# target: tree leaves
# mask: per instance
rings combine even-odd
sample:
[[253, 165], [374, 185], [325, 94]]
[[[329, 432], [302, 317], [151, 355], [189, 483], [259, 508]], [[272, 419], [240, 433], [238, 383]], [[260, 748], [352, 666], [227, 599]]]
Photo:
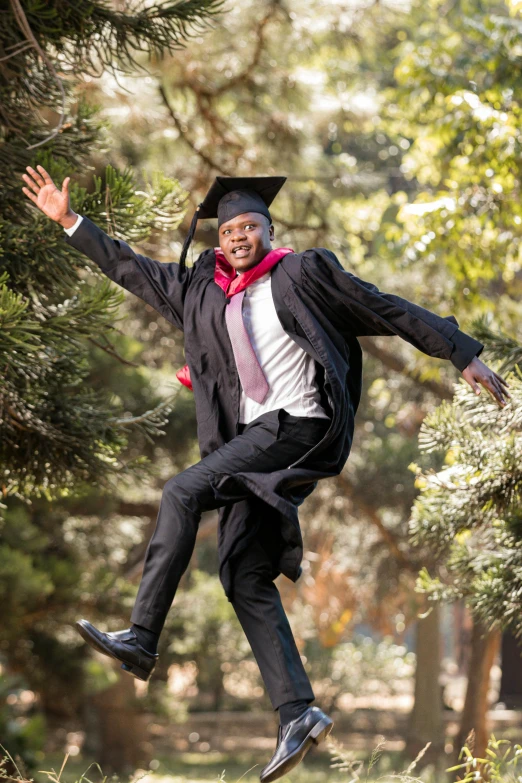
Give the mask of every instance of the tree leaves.
[[[488, 625], [510, 625], [517, 634], [522, 635], [522, 618], [519, 611], [522, 588], [522, 373], [517, 364], [507, 376], [512, 397], [503, 410], [484, 392], [478, 399], [467, 385], [460, 385], [451, 404], [446, 401], [424, 420], [418, 443], [423, 450], [451, 450], [450, 464], [437, 471], [422, 473], [421, 491], [412, 508], [410, 527], [413, 542], [430, 548], [439, 554], [440, 574], [430, 577], [425, 569], [420, 575], [416, 589], [428, 594], [432, 600], [455, 600], [463, 597]], [[487, 330], [491, 337], [490, 351], [496, 346], [501, 357], [507, 345], [512, 354], [521, 349], [513, 338]]]

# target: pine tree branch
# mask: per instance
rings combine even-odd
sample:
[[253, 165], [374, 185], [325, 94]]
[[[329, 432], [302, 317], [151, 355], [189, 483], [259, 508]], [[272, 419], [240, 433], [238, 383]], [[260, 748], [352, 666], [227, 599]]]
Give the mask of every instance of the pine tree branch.
[[121, 363], [127, 366], [136, 367], [140, 367], [139, 363], [133, 362], [124, 358], [118, 353], [114, 347], [109, 344], [104, 346], [92, 337], [89, 337], [88, 340], [97, 347], [104, 351], [111, 356], [117, 359]]
[[259, 65], [265, 45], [266, 28], [269, 23], [280, 10], [281, 6], [279, 2], [272, 2], [269, 9], [256, 26], [255, 34], [257, 39], [252, 57], [249, 63], [238, 73], [233, 77], [212, 91], [212, 97], [216, 97], [224, 93], [234, 89], [242, 83], [251, 81], [251, 75], [253, 70]]
[[16, 56], [24, 51], [34, 48], [32, 42], [22, 42], [19, 44], [14, 44], [9, 47], [5, 47], [8, 49], [15, 49], [12, 53], [4, 57], [0, 57], [0, 62], [4, 62]]
[[113, 70], [117, 59], [118, 66], [127, 69], [145, 70], [136, 59], [133, 52], [148, 50], [150, 56], [161, 57], [166, 52], [171, 53], [184, 46], [186, 41], [212, 20], [223, 8], [222, 0], [163, 0], [134, 13], [114, 12], [112, 8], [95, 3], [89, 3], [89, 18], [96, 35], [91, 36], [88, 42], [76, 41], [81, 47], [81, 51], [76, 51], [74, 57], [80, 57], [83, 64], [87, 58], [93, 60], [92, 56], [87, 50], [87, 45], [94, 50], [101, 67]]
[[158, 414], [162, 411], [166, 411], [167, 416], [170, 408], [172, 408], [179, 393], [180, 389], [178, 389], [175, 394], [171, 395], [168, 399], [163, 401], [153, 409], [146, 411], [138, 416], [131, 417], [115, 418], [112, 420], [116, 425], [125, 426], [131, 426], [148, 422], [152, 422], [157, 420]]
[[181, 137], [190, 148], [209, 168], [214, 170], [225, 176], [232, 176], [232, 172], [213, 159], [207, 154], [203, 150], [199, 149], [184, 130], [182, 122], [175, 112], [167, 97], [164, 86], [160, 83], [159, 87], [159, 91], [163, 101]]
[[488, 316], [483, 316], [472, 322], [471, 328], [474, 336], [480, 341], [484, 343], [487, 351], [492, 353], [495, 359], [502, 360], [502, 363], [498, 371], [501, 375], [511, 370], [517, 365], [522, 364], [522, 347], [518, 341], [512, 336], [507, 334], [501, 330], [497, 330], [491, 329]]
[[62, 81], [56, 71], [53, 64], [39, 44], [27, 20], [26, 16], [19, 0], [10, 0], [14, 16], [20, 28], [30, 44], [38, 53], [48, 68], [56, 82], [59, 88], [62, 102], [58, 124], [52, 133], [42, 140], [26, 147], [28, 149], [33, 149], [44, 144], [54, 138], [61, 131], [65, 117], [65, 93]]

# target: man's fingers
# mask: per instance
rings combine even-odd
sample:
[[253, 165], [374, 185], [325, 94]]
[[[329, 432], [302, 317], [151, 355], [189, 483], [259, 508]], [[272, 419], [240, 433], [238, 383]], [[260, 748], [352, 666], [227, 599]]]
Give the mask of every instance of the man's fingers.
[[495, 398], [501, 405], [505, 405], [505, 400], [503, 395], [503, 391], [502, 389], [496, 380], [494, 376], [489, 380], [489, 383], [487, 387], [491, 392]]
[[[495, 376], [497, 379], [504, 387], [509, 388], [509, 385], [505, 379], [501, 376], [495, 373]], [[506, 390], [505, 393], [508, 396], [510, 396]]]
[[66, 177], [63, 182], [62, 185], [62, 194], [67, 195], [68, 195], [68, 188], [70, 180], [70, 177]]
[[485, 387], [488, 391], [501, 406], [504, 407], [510, 395], [506, 389], [509, 385], [502, 376], [485, 366], [480, 368], [474, 373], [469, 373], [470, 377], [464, 376], [472, 388], [475, 394], [479, 395], [481, 391], [479, 384]]
[[43, 187], [45, 183], [41, 175], [37, 172], [30, 166], [27, 166], [26, 169], [32, 176], [36, 183], [37, 182], [40, 186], [41, 187]]
[[48, 184], [53, 184], [53, 181], [49, 174], [44, 168], [43, 166], [37, 164], [37, 168], [40, 172], [44, 178], [45, 183]]
[[484, 378], [482, 382], [485, 387], [498, 399], [499, 391], [496, 381], [495, 377], [492, 375]]
[[499, 386], [495, 386], [494, 395], [497, 400], [501, 405], [505, 405], [506, 400], [505, 399], [502, 390]]
[[28, 175], [24, 174], [22, 176], [24, 180], [35, 193], [38, 194], [40, 190], [40, 186], [35, 183]]
[[22, 191], [35, 203], [37, 203], [37, 197], [32, 193], [26, 187], [22, 187]]
[[496, 376], [496, 382], [498, 387], [501, 392], [505, 397], [510, 398], [511, 396], [507, 390], [506, 388], [508, 385], [500, 376]]
[[509, 397], [508, 392], [503, 388], [502, 383], [503, 379], [495, 373], [493, 375], [493, 382], [503, 402], [505, 402], [505, 397]]

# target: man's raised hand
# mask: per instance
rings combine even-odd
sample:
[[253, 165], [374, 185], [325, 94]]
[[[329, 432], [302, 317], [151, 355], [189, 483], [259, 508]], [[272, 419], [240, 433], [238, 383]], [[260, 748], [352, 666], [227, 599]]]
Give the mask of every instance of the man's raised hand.
[[69, 228], [75, 223], [77, 216], [70, 208], [69, 197], [69, 188], [70, 176], [64, 179], [61, 190], [57, 187], [48, 173], [41, 165], [37, 165], [38, 172], [29, 166], [25, 167], [28, 173], [21, 176], [30, 187], [21, 187], [24, 193], [49, 218], [59, 223], [65, 228]]
[[505, 396], [510, 398], [510, 394], [505, 390], [509, 385], [502, 377], [492, 370], [477, 357], [474, 357], [470, 364], [461, 372], [464, 378], [474, 390], [476, 394], [480, 394], [480, 390], [479, 383], [483, 385], [494, 397], [502, 407], [506, 404]]

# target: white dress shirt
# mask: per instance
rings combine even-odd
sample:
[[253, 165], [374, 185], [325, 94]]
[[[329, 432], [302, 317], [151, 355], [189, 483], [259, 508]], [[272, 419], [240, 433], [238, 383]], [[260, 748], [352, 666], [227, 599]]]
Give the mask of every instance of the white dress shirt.
[[69, 228], [64, 228], [65, 232], [70, 236], [73, 234], [80, 224], [83, 219], [83, 215], [78, 215], [76, 220], [74, 224]]
[[[288, 336], [281, 324], [275, 308], [271, 287], [271, 269], [246, 288], [243, 303], [243, 320], [253, 348], [269, 385], [269, 390], [263, 403], [258, 403], [245, 395], [241, 388], [239, 423], [248, 424], [262, 414], [282, 407], [289, 413], [298, 416], [329, 418], [320, 403], [320, 394], [315, 378], [315, 363], [313, 358]], [[80, 214], [72, 227], [64, 229], [70, 237], [80, 224], [83, 218]]]
[[297, 416], [328, 418], [320, 402], [320, 394], [315, 379], [315, 363], [312, 357], [290, 338], [283, 328], [276, 311], [271, 290], [271, 269], [245, 289], [242, 312], [245, 326], [255, 353], [269, 385], [269, 390], [263, 403], [259, 403], [245, 395], [241, 388], [239, 423], [248, 423], [264, 413], [279, 408], [284, 408], [288, 413]]

